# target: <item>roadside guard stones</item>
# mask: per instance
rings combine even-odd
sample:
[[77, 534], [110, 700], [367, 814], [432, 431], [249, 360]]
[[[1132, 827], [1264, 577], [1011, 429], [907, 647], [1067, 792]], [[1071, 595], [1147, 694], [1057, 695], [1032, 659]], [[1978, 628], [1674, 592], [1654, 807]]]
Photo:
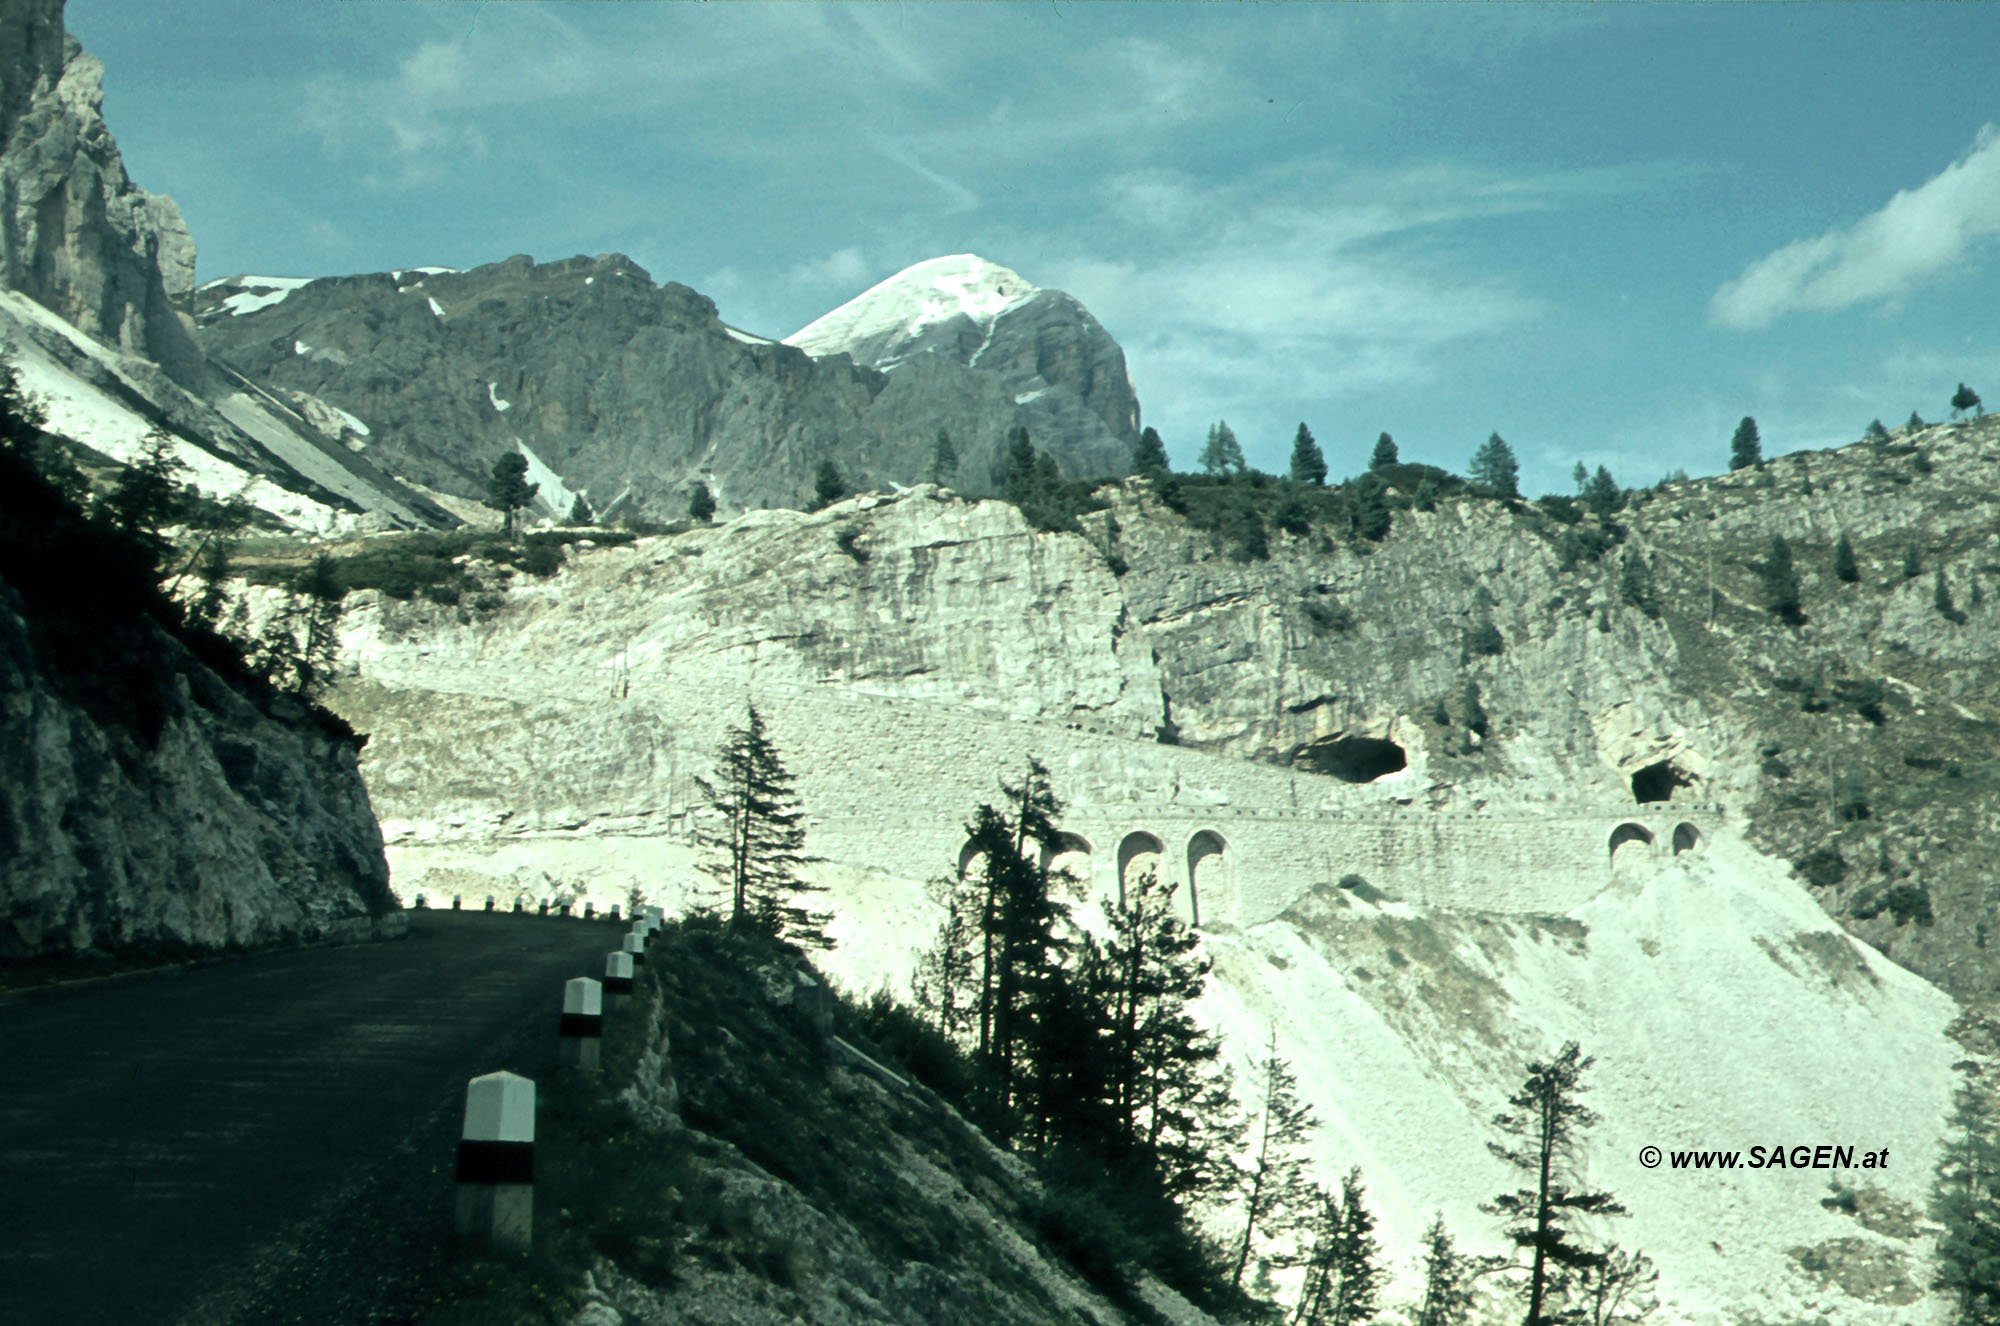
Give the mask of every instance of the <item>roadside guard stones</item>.
[[634, 985], [634, 965], [631, 953], [620, 951], [606, 955], [603, 989], [606, 996], [617, 999], [632, 995]]
[[468, 1084], [456, 1173], [455, 1227], [459, 1238], [504, 1252], [526, 1253], [531, 1245], [533, 1218], [533, 1166], [536, 1084], [531, 1080], [503, 1070], [472, 1079]]
[[640, 930], [633, 930], [625, 935], [622, 942], [622, 951], [629, 956], [634, 965], [643, 965], [645, 958], [644, 952], [646, 937]]
[[603, 987], [598, 981], [585, 977], [570, 979], [565, 985], [560, 1030], [560, 1060], [564, 1065], [595, 1071], [599, 1066], [601, 1041], [604, 1026]]

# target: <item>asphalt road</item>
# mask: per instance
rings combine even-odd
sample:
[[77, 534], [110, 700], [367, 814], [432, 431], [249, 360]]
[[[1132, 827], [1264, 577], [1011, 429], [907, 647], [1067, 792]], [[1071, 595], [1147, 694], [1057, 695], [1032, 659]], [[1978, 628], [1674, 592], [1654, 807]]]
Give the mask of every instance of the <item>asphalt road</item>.
[[303, 950], [0, 997], [0, 1319], [6, 1326], [386, 1322], [407, 1319], [449, 1249], [452, 1168], [468, 1078], [503, 1068], [544, 1080], [553, 1063], [563, 980], [598, 974], [623, 930], [612, 922], [418, 911], [406, 940], [342, 948]]

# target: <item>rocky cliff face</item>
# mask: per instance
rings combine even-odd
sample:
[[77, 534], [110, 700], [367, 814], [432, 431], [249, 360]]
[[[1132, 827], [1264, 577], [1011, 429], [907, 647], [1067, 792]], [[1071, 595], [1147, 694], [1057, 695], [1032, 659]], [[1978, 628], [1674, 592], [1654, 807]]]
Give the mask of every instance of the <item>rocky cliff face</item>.
[[0, 284], [19, 290], [87, 334], [121, 350], [150, 359], [178, 377], [191, 378], [200, 367], [190, 320], [196, 249], [172, 199], [148, 194], [132, 184], [101, 114], [103, 66], [63, 31], [62, 0], [7, 0], [0, 4], [0, 195]]
[[144, 629], [131, 664], [153, 675], [146, 689], [157, 710], [143, 717], [80, 702], [74, 685], [53, 681], [26, 602], [0, 580], [0, 918], [0, 960], [86, 955], [175, 956], [232, 947], [367, 936], [394, 922], [380, 835], [349, 744], [332, 739], [303, 714], [262, 710], [157, 629]]
[[[856, 489], [914, 482], [928, 473], [937, 430], [948, 430], [961, 457], [958, 483], [986, 492], [1009, 430], [1023, 421], [1072, 474], [1121, 473], [1130, 448], [1074, 389], [1046, 383], [1037, 398], [1020, 372], [986, 372], [945, 356], [925, 355], [888, 375], [837, 354], [821, 358], [726, 327], [710, 300], [679, 284], [655, 285], [645, 271], [621, 256], [537, 264], [522, 256], [462, 273], [428, 269], [276, 285], [267, 278], [234, 278], [201, 291], [200, 336], [205, 349], [255, 380], [316, 397], [342, 410], [366, 430], [354, 443], [390, 471], [462, 498], [482, 497], [494, 459], [510, 450], [526, 453], [549, 512], [565, 516], [576, 492], [601, 516], [681, 517], [692, 485], [705, 482], [725, 511], [807, 504], [820, 460], [831, 459]], [[1050, 303], [1020, 335], [1045, 342], [1050, 373], [1085, 380], [1058, 324], [1079, 328], [1082, 309]]]

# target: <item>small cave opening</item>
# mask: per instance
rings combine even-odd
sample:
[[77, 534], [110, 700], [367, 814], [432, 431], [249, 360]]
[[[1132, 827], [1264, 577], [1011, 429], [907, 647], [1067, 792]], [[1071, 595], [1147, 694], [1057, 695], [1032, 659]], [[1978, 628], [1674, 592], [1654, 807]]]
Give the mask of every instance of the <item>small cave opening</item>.
[[1333, 776], [1349, 783], [1366, 783], [1405, 769], [1408, 763], [1405, 749], [1391, 740], [1359, 736], [1342, 738], [1329, 742], [1316, 742], [1301, 748], [1294, 758], [1314, 772]]
[[1669, 761], [1661, 761], [1637, 770], [1631, 777], [1631, 787], [1636, 802], [1640, 804], [1669, 802], [1675, 789], [1692, 785], [1694, 779]]

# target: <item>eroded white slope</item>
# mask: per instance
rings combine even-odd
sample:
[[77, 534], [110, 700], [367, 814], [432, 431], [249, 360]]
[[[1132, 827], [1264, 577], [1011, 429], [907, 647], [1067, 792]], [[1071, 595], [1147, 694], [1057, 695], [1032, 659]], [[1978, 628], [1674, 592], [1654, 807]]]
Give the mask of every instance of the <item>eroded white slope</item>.
[[986, 325], [1012, 305], [1037, 293], [1038, 289], [1011, 270], [971, 254], [957, 254], [932, 259], [910, 266], [785, 338], [784, 342], [815, 356], [855, 351], [875, 343], [900, 341], [916, 336], [924, 327], [961, 315]]

